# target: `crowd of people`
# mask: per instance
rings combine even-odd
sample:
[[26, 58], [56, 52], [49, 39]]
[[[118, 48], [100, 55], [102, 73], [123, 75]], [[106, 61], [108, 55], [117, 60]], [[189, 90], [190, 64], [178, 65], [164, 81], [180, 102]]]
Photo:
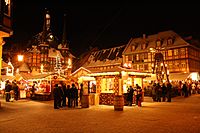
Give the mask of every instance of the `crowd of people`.
[[[200, 94], [200, 81], [173, 81], [169, 83], [154, 83], [147, 89], [147, 87], [144, 88], [145, 93], [150, 96], [152, 97], [153, 101], [161, 102], [162, 100], [163, 102], [166, 101], [171, 102], [171, 99], [172, 97], [181, 96], [187, 97], [193, 94]], [[148, 91], [148, 94], [147, 93]]]
[[69, 85], [67, 85], [62, 82], [58, 84], [55, 84], [53, 91], [54, 99], [54, 109], [57, 109], [68, 106], [69, 108], [73, 107], [77, 107], [78, 105], [78, 99], [80, 96], [80, 101], [82, 100], [83, 90], [83, 84], [80, 84], [80, 92], [79, 92], [77, 87], [73, 82], [71, 86]]
[[187, 97], [193, 94], [200, 94], [200, 81], [187, 82], [181, 81], [180, 80], [178, 88], [176, 93], [178, 94], [176, 95]]
[[172, 94], [171, 96], [172, 92], [171, 94], [172, 90], [172, 86], [171, 83], [167, 82], [165, 83], [154, 83], [152, 89], [152, 97], [153, 101], [159, 102], [163, 101], [162, 102], [168, 101], [166, 102], [171, 102]]

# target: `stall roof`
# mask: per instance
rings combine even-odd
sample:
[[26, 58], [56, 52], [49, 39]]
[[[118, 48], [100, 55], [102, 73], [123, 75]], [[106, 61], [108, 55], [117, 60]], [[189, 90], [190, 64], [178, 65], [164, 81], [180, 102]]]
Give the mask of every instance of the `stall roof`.
[[181, 80], [179, 81], [184, 80], [185, 80], [191, 77], [190, 76], [191, 73], [172, 73], [170, 74], [169, 75], [169, 80]]
[[31, 79], [39, 79], [47, 77], [48, 76], [52, 74], [43, 74], [33, 75], [30, 73], [20, 73], [20, 76], [24, 79], [26, 80]]
[[115, 67], [113, 68], [100, 70], [92, 69], [89, 68], [88, 70], [92, 71], [90, 72], [92, 73], [87, 75], [92, 76], [107, 75], [118, 75], [123, 71], [128, 73], [128, 75], [142, 76], [147, 77], [151, 76], [151, 73], [146, 73], [138, 72], [133, 69], [124, 68], [119, 66], [117, 67]]
[[11, 81], [15, 79], [15, 76], [11, 76], [3, 75], [1, 76], [2, 80], [2, 81], [11, 80]]
[[4, 68], [9, 66], [8, 63], [7, 63], [3, 61], [2, 62], [2, 68]]

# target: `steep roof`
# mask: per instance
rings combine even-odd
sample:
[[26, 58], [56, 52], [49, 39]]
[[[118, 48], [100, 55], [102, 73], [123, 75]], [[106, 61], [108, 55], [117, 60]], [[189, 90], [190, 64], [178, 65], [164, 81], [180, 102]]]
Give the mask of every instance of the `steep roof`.
[[64, 58], [63, 57], [59, 50], [53, 49], [55, 48], [50, 48], [49, 51], [48, 57], [55, 58], [57, 57], [57, 54], [60, 58]]
[[95, 48], [90, 49], [92, 50], [87, 51], [82, 54], [81, 55], [80, 57], [75, 59], [73, 63], [72, 72], [76, 71], [78, 69], [84, 65], [86, 63], [87, 63], [89, 56], [90, 58], [91, 53], [98, 50], [99, 49], [95, 47]]
[[[148, 37], [131, 38], [125, 50], [124, 49], [124, 53], [127, 53], [132, 52], [130, 47], [133, 46], [135, 46], [135, 50], [136, 52], [149, 51], [150, 48], [156, 48], [156, 41], [159, 40], [163, 43], [162, 44], [161, 47], [163, 48], [180, 47], [187, 46], [189, 45], [183, 38], [173, 31], [172, 30], [168, 30], [168, 31], [159, 32], [159, 33], [151, 35], [146, 36]], [[167, 45], [167, 42], [170, 37], [173, 41], [173, 44], [171, 45]], [[143, 44], [146, 43], [146, 45], [147, 45], [145, 49], [142, 49], [142, 44]]]
[[8, 67], [9, 66], [6, 62], [2, 61], [2, 68]]
[[88, 62], [84, 64], [84, 67], [92, 67], [97, 66], [114, 65], [121, 64], [122, 62], [122, 54], [126, 46], [127, 45], [123, 45], [121, 46], [115, 47], [107, 49], [100, 50], [92, 52], [87, 61]]
[[25, 63], [24, 63], [19, 67], [19, 71], [22, 72], [30, 72], [30, 70], [27, 64]]

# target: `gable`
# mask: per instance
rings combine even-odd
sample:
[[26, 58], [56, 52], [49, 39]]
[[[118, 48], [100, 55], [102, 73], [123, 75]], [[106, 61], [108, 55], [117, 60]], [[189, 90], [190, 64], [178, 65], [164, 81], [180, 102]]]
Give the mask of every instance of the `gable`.
[[90, 73], [91, 73], [89, 70], [83, 67], [80, 67], [80, 68], [76, 70], [76, 71], [71, 74], [71, 76], [76, 77], [85, 76]]

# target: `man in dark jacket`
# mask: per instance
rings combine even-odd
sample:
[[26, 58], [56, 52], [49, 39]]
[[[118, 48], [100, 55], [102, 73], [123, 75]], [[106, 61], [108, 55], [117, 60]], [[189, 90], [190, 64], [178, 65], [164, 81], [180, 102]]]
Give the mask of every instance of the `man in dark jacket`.
[[14, 98], [17, 102], [19, 93], [19, 88], [16, 82], [17, 81], [13, 81], [13, 86], [12, 87], [14, 91]]
[[6, 82], [5, 90], [6, 98], [6, 102], [9, 102], [10, 100], [10, 96], [11, 98], [10, 93], [11, 89], [12, 91], [12, 86], [9, 81], [8, 79]]
[[130, 86], [127, 91], [128, 93], [127, 99], [129, 107], [130, 106], [132, 106], [133, 98], [134, 88], [133, 90], [132, 86]]
[[71, 87], [72, 94], [72, 98], [74, 103], [74, 107], [78, 106], [78, 90], [75, 85], [76, 84], [72, 84], [72, 89]]
[[71, 85], [67, 85], [66, 90], [66, 96], [68, 99], [68, 107], [71, 107], [72, 105], [72, 92], [70, 86]]
[[67, 91], [66, 84], [62, 83], [62, 89], [61, 87], [63, 95], [62, 96], [62, 106], [65, 107], [66, 107], [66, 101]]
[[59, 89], [58, 84], [55, 84], [53, 92], [54, 96], [54, 109], [59, 109], [59, 104], [61, 103], [59, 103], [61, 100], [61, 94]]
[[168, 98], [167, 102], [171, 102], [171, 97], [172, 87], [171, 83], [168, 82], [167, 85], [167, 98]]

